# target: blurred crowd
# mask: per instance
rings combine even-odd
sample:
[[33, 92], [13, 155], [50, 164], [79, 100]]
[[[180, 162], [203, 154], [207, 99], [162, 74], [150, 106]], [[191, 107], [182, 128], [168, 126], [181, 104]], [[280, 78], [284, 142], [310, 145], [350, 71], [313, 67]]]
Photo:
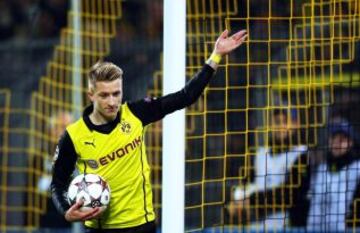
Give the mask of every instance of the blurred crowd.
[[[71, 6], [72, 1], [68, 0], [0, 0], [0, 41], [13, 40], [25, 40], [31, 38], [53, 38], [58, 36], [61, 28], [66, 26], [67, 22], [67, 13]], [[126, 1], [122, 2], [123, 15], [118, 27], [118, 38], [122, 41], [127, 41], [136, 36], [146, 36], [147, 39], [153, 39], [161, 37], [162, 31], [162, 1], [157, 0], [153, 1], [134, 0], [132, 1]]]
[[[68, 14], [73, 0], [0, 0], [0, 88], [5, 88], [11, 90], [11, 108], [28, 109], [31, 104], [33, 91], [39, 91], [39, 81], [46, 72], [47, 63], [51, 60], [55, 46], [59, 44], [61, 30], [70, 24]], [[116, 23], [116, 37], [111, 40], [111, 52], [105, 59], [120, 65], [126, 71], [127, 85], [127, 93], [123, 93], [125, 99], [133, 99], [142, 97], [146, 91], [147, 83], [152, 81], [152, 74], [160, 67], [160, 58], [162, 34], [162, 0], [132, 0], [128, 1], [120, 0], [121, 4], [121, 16]], [[18, 193], [24, 207], [33, 204], [25, 202], [30, 195], [38, 197], [37, 190], [43, 197], [47, 192], [54, 148], [50, 148], [48, 152], [37, 157], [36, 173], [25, 172], [21, 177], [17, 172], [9, 175], [10, 185], [18, 186], [22, 182], [26, 182], [28, 175], [37, 176], [35, 182], [37, 189], [36, 194], [25, 192]], [[52, 201], [48, 198], [42, 203], [47, 212], [38, 217], [38, 213], [34, 214], [34, 208], [16, 212], [11, 218], [18, 225], [34, 224], [24, 215], [33, 215], [40, 218], [41, 232], [55, 232], [55, 228], [61, 227], [58, 232], [64, 233], [69, 227], [55, 210]], [[57, 142], [59, 128], [65, 127], [69, 120], [65, 113], [58, 116], [51, 116], [51, 125], [59, 117], [61, 124], [46, 129], [50, 135]], [[10, 128], [28, 127], [26, 115], [11, 113], [11, 123]], [[28, 144], [18, 140], [11, 140], [9, 147], [14, 148], [24, 147]], [[9, 164], [23, 164], [10, 152]], [[31, 166], [33, 160], [23, 157], [22, 163]], [[9, 194], [9, 202], [13, 203], [18, 196]], [[102, 2], [97, 0], [85, 1], [81, 3]], [[10, 213], [8, 210], [3, 210], [0, 214]], [[43, 231], [48, 227], [50, 231]], [[37, 175], [41, 171], [41, 176]]]
[[11, 40], [15, 39], [19, 40], [23, 39], [24, 40], [29, 39], [29, 37], [36, 38], [46, 38], [59, 36], [58, 35], [61, 28], [66, 25], [66, 16], [70, 1], [64, 0], [2, 0], [0, 3], [0, 41]]
[[[318, 142], [314, 145], [302, 142], [301, 137], [302, 132], [301, 126], [303, 119], [298, 111], [290, 108], [284, 109], [274, 109], [270, 117], [268, 143], [264, 146], [257, 147], [248, 165], [249, 175], [246, 180], [240, 179], [240, 182], [232, 187], [228, 209], [230, 224], [241, 224], [251, 229], [262, 231], [271, 230], [283, 230], [293, 228], [298, 228], [311, 231], [322, 232], [328, 232], [332, 231], [341, 232], [351, 229], [358, 231], [359, 227], [360, 208], [357, 202], [360, 197], [360, 142], [358, 114], [356, 108], [352, 112], [350, 106], [358, 106], [359, 94], [354, 92], [350, 97], [351, 90], [346, 88], [342, 89], [336, 88], [340, 95], [336, 95], [335, 100], [327, 109], [328, 113], [327, 121], [323, 128], [319, 127]], [[312, 127], [304, 129], [307, 131]]]

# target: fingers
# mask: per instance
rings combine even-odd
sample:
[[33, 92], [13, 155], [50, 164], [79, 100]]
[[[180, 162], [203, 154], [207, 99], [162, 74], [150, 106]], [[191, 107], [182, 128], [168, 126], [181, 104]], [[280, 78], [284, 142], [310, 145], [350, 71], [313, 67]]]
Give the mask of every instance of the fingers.
[[77, 202], [69, 208], [65, 215], [65, 219], [68, 221], [72, 222], [77, 221], [83, 221], [95, 218], [101, 215], [102, 211], [102, 209], [98, 207], [97, 207], [93, 209], [89, 209], [83, 210], [85, 209], [79, 209], [82, 207], [83, 203], [83, 201], [81, 200]]
[[220, 38], [222, 39], [226, 39], [228, 36], [228, 30], [226, 29], [221, 33]]
[[83, 204], [83, 200], [81, 200], [77, 201], [74, 205], [72, 205], [70, 209], [75, 210], [76, 210], [80, 209]]
[[79, 210], [83, 204], [83, 202], [84, 201], [80, 200], [74, 204], [66, 211], [65, 218], [66, 220], [71, 222], [73, 221], [77, 221], [80, 219], [76, 217], [78, 216], [74, 216], [74, 213], [79, 212]]
[[244, 42], [248, 36], [247, 34], [245, 35], [241, 38], [241, 42]]
[[88, 212], [84, 212], [84, 216], [83, 214], [82, 219], [83, 221], [91, 219], [98, 217], [101, 213], [101, 209], [98, 207], [97, 207], [93, 209]]
[[88, 210], [73, 210], [69, 209], [66, 214], [65, 217], [68, 221], [72, 222], [77, 221], [83, 221], [91, 219], [98, 217], [101, 213], [101, 209], [97, 207], [97, 208], [92, 209]]
[[231, 36], [231, 37], [237, 41], [242, 40], [240, 41], [244, 41], [246, 39], [247, 35], [247, 31], [246, 30], [242, 30], [238, 32]]

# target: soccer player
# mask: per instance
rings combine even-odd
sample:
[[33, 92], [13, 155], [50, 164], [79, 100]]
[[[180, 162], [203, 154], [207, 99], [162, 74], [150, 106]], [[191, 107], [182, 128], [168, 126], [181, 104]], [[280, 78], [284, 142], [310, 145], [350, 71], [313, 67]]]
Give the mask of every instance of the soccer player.
[[[59, 210], [68, 221], [85, 221], [86, 230], [90, 233], [99, 232], [137, 232], [152, 233], [156, 231], [155, 218], [152, 201], [152, 193], [150, 181], [150, 169], [146, 157], [144, 141], [144, 129], [146, 125], [161, 119], [166, 115], [190, 105], [196, 101], [212, 78], [222, 57], [232, 51], [243, 43], [247, 36], [246, 30], [242, 30], [229, 37], [226, 29], [217, 39], [212, 54], [203, 67], [180, 91], [158, 98], [146, 98], [134, 102], [122, 103], [123, 90], [122, 85], [122, 79], [123, 71], [117, 66], [108, 62], [98, 62], [90, 70], [88, 78], [88, 95], [92, 104], [85, 109], [83, 115], [79, 120], [67, 127], [56, 149], [51, 188], [54, 202]], [[71, 206], [67, 203], [66, 193], [75, 165], [80, 173], [95, 173], [101, 176], [109, 183], [111, 190], [111, 199], [109, 207], [102, 214], [98, 207], [88, 211], [80, 211], [81, 201]]]

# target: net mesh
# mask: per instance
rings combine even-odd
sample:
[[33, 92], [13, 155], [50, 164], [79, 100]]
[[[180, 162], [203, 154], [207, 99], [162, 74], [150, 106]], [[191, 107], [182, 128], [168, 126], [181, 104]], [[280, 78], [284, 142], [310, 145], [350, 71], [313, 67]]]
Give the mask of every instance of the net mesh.
[[[110, 39], [116, 37], [116, 21], [122, 17], [122, 0], [82, 0], [80, 12], [68, 11], [68, 25], [61, 30], [59, 42], [55, 47], [52, 57], [48, 62], [45, 75], [39, 79], [38, 89], [32, 93], [30, 109], [21, 109], [10, 106], [10, 90], [1, 90], [1, 115], [2, 133], [1, 139], [2, 143], [1, 160], [1, 219], [0, 226], [1, 232], [16, 230], [26, 230], [30, 232], [39, 226], [40, 216], [48, 210], [49, 197], [48, 186], [51, 174], [52, 159], [57, 141], [61, 133], [65, 128], [82, 109], [87, 104], [86, 97], [86, 76], [87, 70], [90, 66], [110, 53]], [[22, 124], [13, 127], [11, 123], [19, 120], [20, 116], [27, 121]], [[14, 139], [17, 143], [11, 143]]]
[[[287, 169], [270, 171], [270, 164], [260, 170], [256, 164], [270, 154], [270, 149], [280, 153], [291, 148], [293, 153], [285, 156], [285, 167], [292, 165], [297, 172], [308, 168], [313, 158], [321, 157], [327, 150], [327, 136], [329, 119], [336, 121], [337, 117], [347, 118], [358, 133], [359, 114], [359, 68], [360, 2], [355, 0], [313, 0], [303, 1], [255, 0], [187, 0], [187, 20], [186, 75], [189, 80], [201, 67], [210, 54], [217, 36], [226, 28], [233, 32], [245, 28], [249, 35], [247, 42], [234, 52], [224, 58], [215, 77], [199, 100], [186, 111], [186, 153], [185, 216], [186, 232], [220, 232], [250, 229], [255, 231], [274, 230], [274, 224], [264, 225], [264, 219], [271, 217], [283, 226], [289, 224], [289, 215], [285, 214], [294, 203], [294, 190], [304, 185], [299, 177], [290, 175], [285, 185]], [[11, 90], [0, 90], [1, 157], [0, 226], [1, 232], [19, 228], [31, 231], [39, 226], [40, 215], [47, 211], [48, 192], [42, 189], [50, 175], [51, 159], [56, 141], [56, 135], [64, 126], [64, 122], [71, 122], [86, 104], [86, 72], [88, 67], [110, 53], [110, 39], [117, 36], [116, 23], [123, 15], [122, 0], [83, 0], [80, 13], [68, 12], [68, 26], [62, 29], [59, 42], [47, 65], [46, 74], [41, 78], [37, 89], [32, 95], [30, 109], [20, 109], [10, 105]], [[161, 219], [161, 138], [162, 126], [160, 122], [148, 127], [146, 138], [149, 160], [153, 170], [152, 174], [155, 206], [159, 223]], [[262, 190], [270, 190], [274, 197], [280, 189], [281, 198], [277, 200], [256, 194], [258, 202], [242, 201], [244, 209], [231, 213], [231, 204], [238, 193], [250, 195]], [[154, 72], [148, 95], [159, 96], [162, 92], [162, 71]], [[349, 227], [359, 221], [355, 214], [347, 223]], [[291, 132], [291, 138], [276, 139], [285, 132]], [[294, 162], [299, 154], [307, 154], [306, 159]], [[330, 223], [342, 222], [341, 218], [329, 218]], [[358, 209], [358, 197], [349, 200]], [[74, 18], [80, 19], [81, 31], [74, 22]], [[319, 155], [312, 153], [313, 148], [320, 148]], [[322, 192], [322, 197], [333, 192]], [[81, 69], [74, 69], [75, 62]], [[327, 216], [338, 215], [327, 212]], [[27, 120], [19, 123], [19, 119]]]
[[[187, 0], [187, 77], [189, 78], [201, 67], [208, 56], [218, 35], [226, 28], [233, 32], [245, 28], [249, 34], [248, 41], [235, 52], [226, 57], [217, 72], [216, 78], [212, 81], [199, 101], [186, 111], [186, 177], [185, 192], [186, 196], [185, 211], [186, 232], [223, 232], [250, 229], [256, 232], [280, 230], [289, 225], [289, 216], [284, 214], [294, 203], [294, 192], [304, 185], [298, 175], [288, 173], [291, 167], [299, 173], [321, 158], [327, 150], [327, 135], [329, 121], [339, 115], [352, 121], [356, 125], [357, 108], [351, 114], [349, 107], [358, 100], [359, 76], [355, 72], [358, 61], [356, 54], [359, 37], [359, 3], [355, 1], [289, 1], [285, 3], [278, 1], [255, 1], [241, 0], [215, 1], [195, 1]], [[244, 208], [236, 214], [230, 214], [230, 203], [234, 200], [235, 191], [240, 190], [248, 195], [252, 194], [261, 198], [265, 197], [254, 193], [266, 190], [282, 193], [281, 200], [250, 203], [243, 201]], [[275, 165], [266, 163], [264, 168], [256, 164], [267, 158], [270, 150], [282, 152], [284, 147], [290, 150], [279, 164], [288, 168], [281, 170]], [[158, 72], [154, 78], [156, 84], [150, 93], [160, 92]], [[154, 151], [161, 148], [161, 140], [151, 142]], [[292, 136], [278, 141], [276, 137], [284, 132]], [[156, 133], [161, 134], [161, 125], [157, 125], [150, 134]], [[273, 218], [274, 222], [268, 225], [263, 224], [265, 218]], [[305, 159], [295, 162], [300, 154], [306, 154]], [[329, 221], [336, 225], [339, 220], [334, 218]], [[321, 194], [325, 196], [330, 193], [325, 191]], [[356, 197], [352, 203], [358, 203]], [[357, 222], [356, 215], [352, 221]], [[333, 215], [329, 212], [323, 215]], [[284, 183], [287, 176], [288, 182]]]

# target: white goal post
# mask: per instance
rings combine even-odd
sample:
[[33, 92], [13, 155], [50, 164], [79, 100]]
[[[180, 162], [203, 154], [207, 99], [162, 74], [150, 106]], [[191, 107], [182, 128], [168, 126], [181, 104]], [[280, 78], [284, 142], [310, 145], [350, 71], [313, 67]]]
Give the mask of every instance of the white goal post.
[[[184, 208], [185, 202], [184, 198], [185, 194], [185, 129], [185, 109], [166, 116], [163, 122], [163, 127], [162, 174], [162, 232], [180, 233], [184, 233]], [[163, 39], [164, 44], [163, 73], [163, 95], [180, 90], [185, 85], [186, 47], [186, 0], [164, 0], [164, 35]]]

